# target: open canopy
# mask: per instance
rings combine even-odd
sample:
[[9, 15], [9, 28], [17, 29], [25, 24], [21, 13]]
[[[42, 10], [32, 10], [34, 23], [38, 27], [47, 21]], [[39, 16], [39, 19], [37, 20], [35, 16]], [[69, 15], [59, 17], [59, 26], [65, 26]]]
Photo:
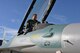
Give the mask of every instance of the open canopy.
[[33, 14], [37, 14], [38, 16], [38, 20], [40, 21], [41, 20], [43, 24], [45, 22], [54, 4], [56, 0], [33, 0], [29, 8], [27, 13], [25, 14], [24, 19], [19, 29], [18, 33], [20, 33], [22, 31], [28, 17], [29, 20], [31, 18]]

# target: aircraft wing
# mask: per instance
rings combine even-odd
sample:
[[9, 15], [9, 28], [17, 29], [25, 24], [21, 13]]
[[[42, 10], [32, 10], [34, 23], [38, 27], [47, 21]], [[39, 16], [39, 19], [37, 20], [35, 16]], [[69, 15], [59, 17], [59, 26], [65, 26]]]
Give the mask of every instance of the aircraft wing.
[[19, 51], [21, 51], [21, 49], [28, 48], [36, 46], [37, 45], [26, 45], [24, 46], [17, 47], [11, 48], [10, 49], [10, 50]]
[[23, 46], [13, 47], [10, 48], [27, 48], [32, 47], [37, 45], [27, 45]]
[[8, 48], [0, 48], [0, 50], [5, 51], [6, 50], [15, 51], [19, 51], [20, 53], [21, 49], [28, 48], [36, 46], [37, 45], [24, 45], [26, 46], [21, 46]]

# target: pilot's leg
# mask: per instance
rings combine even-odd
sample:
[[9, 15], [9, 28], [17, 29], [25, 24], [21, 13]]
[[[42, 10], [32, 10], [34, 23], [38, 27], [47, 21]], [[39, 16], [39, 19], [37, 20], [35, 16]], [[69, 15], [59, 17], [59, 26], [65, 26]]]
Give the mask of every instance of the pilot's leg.
[[27, 31], [23, 34], [25, 35], [29, 32], [33, 31], [31, 30], [33, 29], [29, 28], [25, 30]]

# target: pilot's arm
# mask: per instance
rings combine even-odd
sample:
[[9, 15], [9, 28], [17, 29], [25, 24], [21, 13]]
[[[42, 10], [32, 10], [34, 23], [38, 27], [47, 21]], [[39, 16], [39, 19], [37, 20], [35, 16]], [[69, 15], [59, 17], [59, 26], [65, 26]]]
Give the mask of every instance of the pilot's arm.
[[29, 28], [30, 24], [30, 20], [28, 20], [26, 25], [26, 29]]

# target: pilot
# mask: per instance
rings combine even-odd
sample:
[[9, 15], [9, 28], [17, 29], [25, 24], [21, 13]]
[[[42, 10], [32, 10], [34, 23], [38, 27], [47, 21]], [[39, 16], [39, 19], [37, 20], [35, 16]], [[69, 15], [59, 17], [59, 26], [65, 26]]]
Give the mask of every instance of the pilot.
[[26, 26], [26, 30], [25, 34], [27, 34], [29, 32], [33, 31], [33, 30], [35, 26], [36, 25], [40, 23], [37, 19], [37, 14], [33, 14], [32, 19], [29, 19], [27, 22]]

